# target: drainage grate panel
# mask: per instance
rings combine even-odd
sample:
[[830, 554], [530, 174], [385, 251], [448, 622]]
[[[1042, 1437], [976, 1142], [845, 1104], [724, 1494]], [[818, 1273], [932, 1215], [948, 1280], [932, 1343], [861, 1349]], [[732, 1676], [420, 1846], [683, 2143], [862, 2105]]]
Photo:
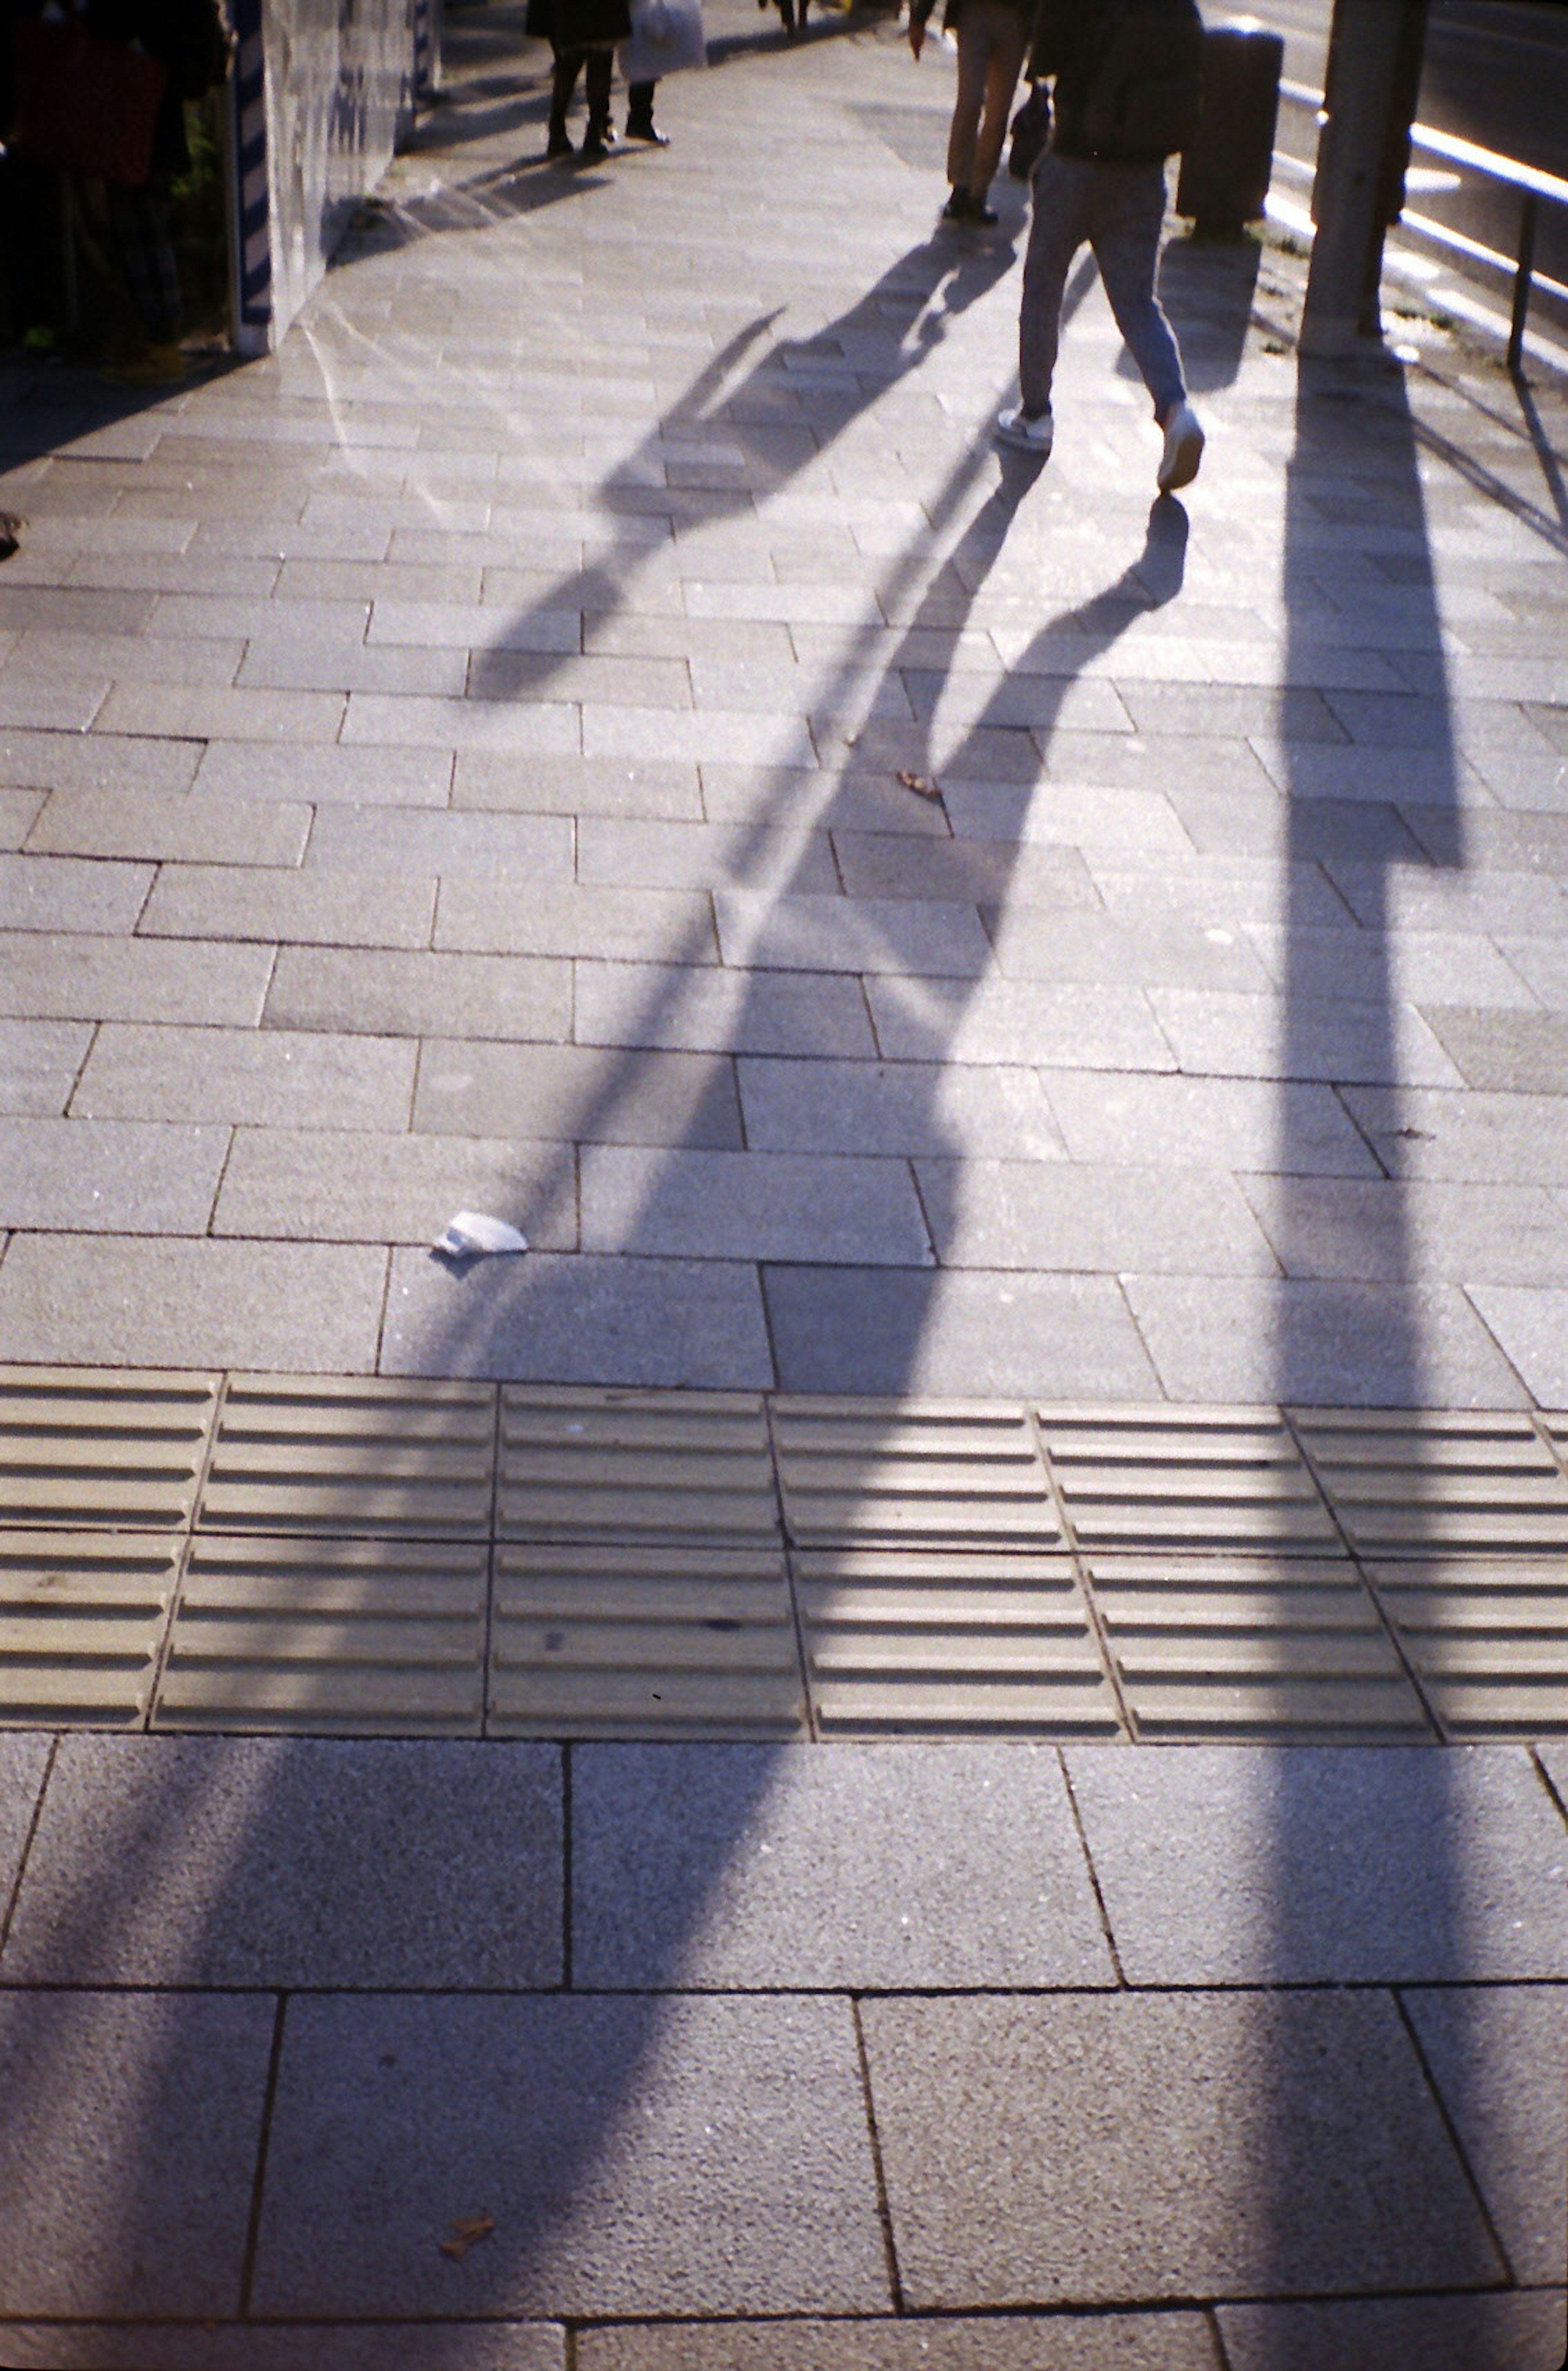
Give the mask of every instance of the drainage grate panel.
[[1023, 1550], [1061, 1545], [1061, 1527], [1031, 1431], [1023, 1411], [996, 1405], [785, 1398], [773, 1403], [773, 1428], [786, 1529], [796, 1545], [830, 1547], [877, 1544]]
[[696, 1543], [778, 1546], [779, 1524], [766, 1423], [760, 1396], [741, 1394], [557, 1390], [508, 1385], [502, 1394], [498, 1535], [504, 1539], [592, 1543], [685, 1540]]
[[796, 1553], [793, 1560], [815, 1719], [823, 1735], [1016, 1733], [1108, 1738], [1118, 1734], [1121, 1719], [1068, 1556], [863, 1549]]
[[1132, 1408], [1040, 1413], [1040, 1432], [1078, 1544], [1084, 1551], [1154, 1549], [1319, 1553], [1338, 1544], [1332, 1523], [1287, 1428], [1272, 1410], [1183, 1411]]
[[481, 1539], [489, 1537], [493, 1498], [494, 1387], [452, 1382], [240, 1377], [229, 1382], [198, 1522], [203, 1530]]
[[1356, 1569], [1348, 1559], [1109, 1556], [1091, 1559], [1088, 1578], [1119, 1680], [1140, 1738], [1431, 1736], [1431, 1726]]
[[434, 1541], [226, 1537], [195, 1535], [152, 1722], [158, 1729], [476, 1734], [481, 1729], [489, 1551], [483, 1544]]
[[1563, 1560], [1451, 1558], [1372, 1565], [1367, 1575], [1445, 1729], [1454, 1737], [1538, 1736], [1568, 1733], [1568, 1563]]
[[182, 1535], [136, 1535], [99, 1529], [82, 1532], [21, 1531], [0, 1533], [0, 1723], [11, 1726], [136, 1726], [144, 1716], [168, 1610], [177, 1582]]
[[189, 1522], [215, 1405], [216, 1379], [208, 1375], [0, 1367], [0, 1518], [11, 1524], [177, 1529]]
[[1504, 1414], [1394, 1414], [1311, 1411], [1296, 1418], [1299, 1431], [1349, 1541], [1359, 1553], [1400, 1555], [1456, 1549], [1481, 1555], [1512, 1550], [1568, 1552], [1568, 1483], [1527, 1416]]
[[634, 1543], [617, 1547], [518, 1543], [496, 1547], [488, 1729], [494, 1734], [777, 1737], [799, 1736], [805, 1727], [805, 1706], [788, 1585], [779, 1552], [715, 1548], [703, 1544], [684, 1551]]

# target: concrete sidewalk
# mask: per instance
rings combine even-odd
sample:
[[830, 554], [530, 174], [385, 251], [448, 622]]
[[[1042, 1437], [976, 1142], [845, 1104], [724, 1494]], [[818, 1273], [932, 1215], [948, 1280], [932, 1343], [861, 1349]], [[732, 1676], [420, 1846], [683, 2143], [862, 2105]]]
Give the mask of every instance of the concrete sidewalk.
[[[1403, 364], [1297, 372], [1298, 256], [1173, 245], [1164, 279], [1212, 445], [1187, 505], [1151, 504], [1157, 441], [1096, 286], [1075, 281], [1050, 468], [998, 457], [986, 434], [1013, 363], [1020, 191], [989, 238], [935, 227], [951, 76], [881, 21], [835, 17], [787, 49], [771, 14], [715, 0], [714, 70], [660, 89], [669, 151], [546, 169], [544, 54], [501, 6], [453, 16], [453, 83], [279, 354], [128, 413], [88, 380], [2, 363], [3, 503], [28, 521], [0, 605], [0, 2362], [58, 2371], [1557, 2371], [1568, 2276], [1568, 406], [1411, 318]], [[427, 1247], [464, 1205], [522, 1225], [526, 1257], [452, 1265]]]

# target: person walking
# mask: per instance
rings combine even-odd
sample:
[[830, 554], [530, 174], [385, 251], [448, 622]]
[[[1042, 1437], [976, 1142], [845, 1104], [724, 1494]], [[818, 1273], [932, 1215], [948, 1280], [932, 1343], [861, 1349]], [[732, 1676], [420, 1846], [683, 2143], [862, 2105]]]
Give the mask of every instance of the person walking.
[[[949, 196], [942, 213], [947, 220], [980, 226], [994, 225], [998, 217], [986, 200], [996, 171], [1018, 76], [1028, 45], [1034, 0], [946, 0], [944, 28], [957, 31], [958, 79], [947, 158]], [[912, 0], [907, 35], [915, 59], [920, 57], [935, 0]]]
[[1186, 144], [1195, 125], [1201, 87], [1202, 29], [1194, 0], [1039, 0], [1029, 66], [1032, 79], [1052, 81], [1053, 132], [1032, 176], [1033, 213], [1023, 276], [1019, 336], [1020, 402], [998, 414], [995, 433], [1007, 445], [1046, 458], [1054, 439], [1051, 399], [1064, 287], [1074, 258], [1086, 241], [1095, 256], [1118, 327], [1148, 388], [1164, 441], [1156, 478], [1160, 492], [1176, 492], [1198, 475], [1205, 434], [1188, 399], [1179, 348], [1154, 290], [1166, 207], [1166, 160]]

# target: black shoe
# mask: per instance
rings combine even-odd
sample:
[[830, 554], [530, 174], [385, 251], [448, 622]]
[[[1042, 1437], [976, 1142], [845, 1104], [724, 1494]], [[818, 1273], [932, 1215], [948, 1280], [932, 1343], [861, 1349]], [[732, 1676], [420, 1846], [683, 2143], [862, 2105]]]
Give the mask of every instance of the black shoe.
[[548, 162], [572, 157], [574, 150], [564, 121], [552, 119], [550, 124], [545, 155]]
[[615, 135], [609, 122], [596, 124], [590, 121], [578, 155], [579, 161], [591, 163], [603, 160], [610, 156]]
[[978, 226], [993, 226], [998, 223], [999, 217], [996, 212], [989, 207], [982, 200], [976, 199], [971, 195], [969, 199], [965, 218], [970, 225]]
[[656, 127], [651, 115], [645, 119], [628, 119], [625, 127], [625, 137], [661, 149], [669, 145], [669, 137]]
[[964, 222], [970, 219], [969, 193], [958, 186], [950, 190], [948, 200], [941, 211], [940, 219], [955, 222]]

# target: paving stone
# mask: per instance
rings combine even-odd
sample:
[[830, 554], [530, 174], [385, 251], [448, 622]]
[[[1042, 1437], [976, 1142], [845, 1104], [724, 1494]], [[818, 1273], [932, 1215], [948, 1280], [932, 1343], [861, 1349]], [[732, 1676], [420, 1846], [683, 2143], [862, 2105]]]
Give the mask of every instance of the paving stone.
[[578, 961], [574, 967], [574, 1032], [577, 1044], [663, 1047], [678, 1049], [819, 1056], [875, 1055], [875, 1042], [859, 982], [836, 976], [766, 971], [737, 971], [714, 966], [630, 965]]
[[1133, 1984], [1522, 1981], [1561, 1977], [1568, 1956], [1568, 1852], [1561, 1822], [1521, 1747], [1200, 1745], [1174, 1756], [1067, 1748], [1069, 1774], [1120, 1957]]
[[[1329, 1087], [1306, 1081], [1274, 1083], [1171, 1077], [1051, 1068], [1043, 1076], [1050, 1103], [1073, 1160], [1130, 1166], [1151, 1165], [1254, 1171], [1364, 1177], [1380, 1174], [1365, 1141]], [[1193, 1396], [1229, 1400], [1249, 1396], [1233, 1390]]]
[[916, 1162], [922, 1206], [943, 1266], [1063, 1271], [1161, 1271], [1269, 1275], [1277, 1272], [1273, 1254], [1246, 1211], [1235, 1182], [1224, 1172], [1165, 1171], [1058, 1162], [970, 1160]]
[[152, 867], [143, 864], [89, 862], [72, 856], [0, 855], [0, 929], [16, 932], [130, 932], [135, 926], [153, 880]]
[[[426, 1253], [394, 1251], [379, 1363], [383, 1373], [484, 1375], [549, 1382], [668, 1386], [721, 1390], [767, 1388], [774, 1380], [756, 1270], [748, 1264], [542, 1254], [514, 1263], [478, 1261], [462, 1276]], [[6, 1294], [11, 1255], [0, 1271], [0, 1343], [5, 1340]]]
[[537, 958], [351, 949], [279, 948], [267, 995], [265, 1023], [277, 1029], [315, 1029], [363, 1036], [430, 1036], [458, 1034], [475, 1038], [563, 1041], [571, 1030], [574, 983], [568, 965]]
[[49, 1744], [44, 1736], [0, 1736], [0, 1895], [8, 1903], [19, 1875], [49, 1756]]
[[[1053, 2371], [1212, 2371], [1213, 2349], [1206, 2320], [1197, 2313], [1179, 2309], [1135, 2315], [965, 2318], [902, 2316], [883, 2320], [693, 2323], [631, 2323], [578, 2330], [575, 2354], [582, 2371], [1035, 2371], [1048, 2361]], [[45, 2371], [54, 2371], [53, 2357], [44, 2357]], [[32, 2371], [32, 2357], [26, 2357], [21, 2371]]]
[[892, 973], [900, 977], [978, 977], [987, 969], [989, 948], [977, 914], [949, 901], [877, 900], [789, 894], [773, 898], [760, 893], [721, 890], [714, 895], [720, 943], [726, 966], [825, 972]]
[[328, 1112], [344, 1128], [396, 1129], [408, 1124], [416, 1054], [411, 1044], [317, 1034], [163, 1027], [107, 1022], [99, 1030], [72, 1099], [74, 1119], [159, 1119], [174, 1109], [212, 1121], [308, 1125]]
[[[322, 2322], [268, 2326], [207, 2319], [198, 2325], [171, 2323], [0, 2323], [0, 2348], [17, 2371], [382, 2371], [389, 2342], [388, 2325]], [[401, 2325], [396, 2336], [400, 2371], [564, 2371], [565, 2331], [559, 2324], [510, 2322]], [[1175, 2358], [1170, 2371], [1188, 2371], [1185, 2358]]]
[[1546, 2287], [1562, 2279], [1568, 2204], [1568, 1995], [1560, 1985], [1416, 1989], [1403, 1995], [1404, 2005], [1517, 2283]]
[[508, 1213], [534, 1248], [575, 1249], [578, 1238], [575, 1161], [566, 1150], [509, 1140], [294, 1128], [238, 1128], [212, 1222], [214, 1233], [318, 1242], [430, 1244], [459, 1209]]
[[452, 806], [461, 809], [589, 815], [641, 820], [702, 821], [703, 807], [696, 766], [660, 759], [608, 760], [569, 757], [524, 757], [463, 748], [458, 752], [452, 794]]
[[1568, 1284], [1568, 1244], [1563, 1239], [1560, 1208], [1547, 1188], [1420, 1181], [1251, 1177], [1238, 1182], [1287, 1274], [1307, 1277], [1353, 1277], [1371, 1281], [1403, 1272], [1423, 1282]]
[[1460, 1074], [1420, 1012], [1405, 1001], [1390, 1000], [1368, 1003], [1324, 1000], [1156, 988], [1148, 999], [1183, 1070], [1191, 1073], [1443, 1087], [1458, 1085]]
[[920, 1060], [936, 1057], [965, 1063], [1033, 1063], [1068, 1068], [1156, 1072], [1175, 1068], [1175, 1058], [1142, 990], [1003, 979], [993, 977], [981, 982], [967, 1000], [951, 994], [946, 1012], [931, 1000], [913, 1004], [903, 979], [867, 978], [866, 996], [880, 1048], [891, 1059]]
[[48, 939], [29, 932], [0, 932], [0, 1012], [17, 1015], [99, 1020], [140, 1020], [253, 1027], [260, 1017], [273, 960], [273, 948], [185, 944], [177, 946], [88, 934], [52, 934]]
[[586, 1146], [581, 1156], [581, 1206], [584, 1249], [715, 1259], [805, 1259], [911, 1266], [931, 1262], [930, 1243], [906, 1164], [887, 1161], [743, 1151], [646, 1151], [633, 1147]]
[[1408, 2289], [1455, 2278], [1478, 2286], [1502, 2272], [1393, 2003], [1385, 1995], [1310, 1992], [865, 1999], [860, 2012], [903, 2295], [913, 2310], [971, 2310], [980, 2305], [1104, 2304], [1307, 2290], [1323, 2294]]
[[741, 1056], [738, 1069], [748, 1144], [761, 1151], [986, 1156], [1013, 1154], [1036, 1161], [1059, 1159], [1063, 1149], [1036, 1072], [1000, 1066], [750, 1059]]
[[[689, 1998], [674, 2004], [629, 1998], [332, 2000], [329, 1995], [291, 2006], [273, 2112], [251, 2309], [263, 2315], [551, 2314], [888, 2312], [890, 2302], [852, 2019], [843, 2001]], [[496, 2230], [457, 2268], [437, 2250], [450, 2219], [482, 2210]]]
[[[1424, 1016], [1450, 1056], [1467, 1085], [1488, 1091], [1568, 1096], [1568, 1015], [1427, 1008]], [[1411, 1083], [1443, 1083], [1437, 1081], [1416, 1081]]]
[[52, 792], [28, 839], [29, 851], [104, 858], [207, 862], [237, 865], [291, 866], [299, 862], [310, 825], [310, 809], [296, 801], [259, 807], [252, 802], [142, 792], [57, 791]]
[[8, 1984], [38, 1985], [507, 1989], [554, 1985], [562, 1973], [560, 1753], [545, 1744], [407, 1740], [75, 1738], [61, 1742], [0, 1967]]
[[1249, 999], [1269, 988], [1269, 977], [1247, 939], [1237, 931], [1217, 927], [1206, 931], [1180, 919], [1134, 924], [1097, 912], [1047, 912], [1015, 898], [997, 914], [985, 914], [994, 940], [998, 969], [1011, 978], [1122, 988], [1246, 990]]
[[139, 925], [145, 934], [171, 938], [257, 940], [348, 946], [422, 947], [429, 943], [435, 903], [435, 880], [319, 872], [248, 870], [228, 866], [188, 864], [162, 869]]
[[799, 1392], [979, 1394], [1146, 1400], [1156, 1393], [1155, 1379], [1118, 1289], [1109, 1278], [802, 1266], [766, 1267], [763, 1281], [781, 1388]]
[[339, 804], [322, 809], [310, 837], [308, 870], [354, 871], [367, 874], [469, 876], [494, 882], [517, 873], [538, 886], [568, 885], [573, 879], [573, 829], [566, 818], [500, 814], [432, 812], [420, 809]]
[[366, 1372], [374, 1366], [386, 1285], [386, 1253], [355, 1247], [223, 1243], [186, 1238], [143, 1239], [64, 1233], [13, 1239], [0, 1270], [0, 1358], [116, 1367], [187, 1363], [297, 1371]]
[[92, 1037], [91, 1028], [78, 1024], [16, 1019], [0, 1021], [0, 1112], [47, 1118], [64, 1112]]
[[29, 1991], [0, 1994], [0, 2194], [6, 2201], [6, 2248], [0, 2270], [0, 2313], [9, 2317], [197, 2318], [238, 2312], [275, 2013], [272, 2000], [242, 1996]]
[[0, 1198], [9, 1222], [20, 1228], [190, 1235], [204, 1232], [228, 1147], [228, 1129], [131, 1120], [0, 1119]]
[[1568, 1335], [1563, 1331], [1568, 1316], [1568, 1290], [1487, 1283], [1475, 1285], [1468, 1295], [1530, 1394], [1539, 1403], [1561, 1405], [1568, 1403]]
[[573, 1750], [574, 1982], [590, 1988], [742, 1990], [1015, 1987], [1109, 1984], [1112, 1970], [1055, 1754], [1031, 1746], [839, 1743], [815, 1749], [692, 1745], [585, 1745]]
[[680, 965], [718, 960], [710, 898], [694, 892], [590, 888], [543, 888], [524, 893], [459, 878], [442, 883], [435, 943], [442, 948], [494, 953], [595, 957], [610, 946], [623, 958]]
[[447, 804], [452, 777], [452, 754], [436, 749], [353, 748], [338, 744], [269, 747], [261, 744], [211, 742], [195, 770], [194, 787], [203, 794], [359, 804], [445, 808]]
[[679, 1146], [689, 1150], [738, 1148], [742, 1140], [732, 1065], [721, 1057], [675, 1051], [433, 1042], [423, 1048], [413, 1121], [416, 1129], [563, 1141], [601, 1141]]
[[1568, 2303], [1562, 2293], [1504, 2291], [1481, 2295], [1458, 2293], [1391, 2300], [1220, 2305], [1216, 2315], [1233, 2371], [1274, 2371], [1282, 2362], [1313, 2365], [1313, 2371], [1401, 2371], [1418, 2362], [1424, 2371], [1556, 2371], [1568, 2332]]

